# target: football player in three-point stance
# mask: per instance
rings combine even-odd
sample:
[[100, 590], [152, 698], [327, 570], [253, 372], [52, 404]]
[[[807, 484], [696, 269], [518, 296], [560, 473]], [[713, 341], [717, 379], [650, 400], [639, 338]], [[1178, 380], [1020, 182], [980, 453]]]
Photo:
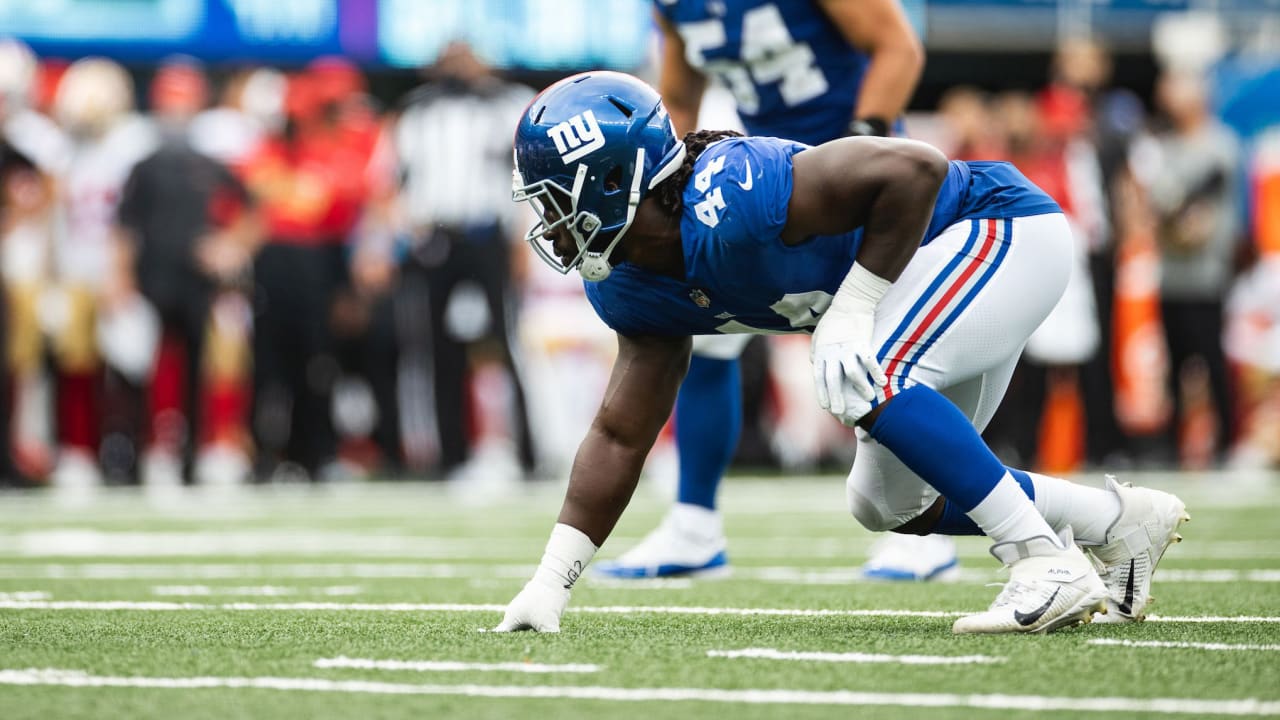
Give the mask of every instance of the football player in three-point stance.
[[[913, 92], [923, 66], [923, 50], [897, 0], [653, 0], [663, 43], [658, 88], [679, 135], [696, 128], [699, 107], [710, 78], [732, 91], [741, 123], [750, 135], [777, 137], [815, 145], [848, 135], [886, 135], [893, 131]], [[610, 577], [629, 578], [720, 574], [728, 570], [727, 544], [716, 502], [717, 490], [737, 444], [742, 418], [738, 359], [750, 337], [732, 334], [694, 337], [691, 364], [675, 403], [675, 436], [679, 465], [677, 501], [657, 529], [614, 561], [599, 563], [594, 570]], [[867, 576], [885, 579], [931, 579], [955, 569], [955, 544], [947, 537], [898, 535], [885, 538], [863, 570]]]
[[1154, 568], [1186, 518], [1183, 502], [1167, 493], [1115, 484], [1100, 489], [1004, 467], [977, 434], [999, 403], [1024, 342], [1055, 304], [1067, 283], [1073, 240], [1059, 206], [1006, 163], [949, 162], [934, 147], [903, 139], [847, 138], [812, 147], [791, 141], [704, 131], [679, 139], [656, 91], [638, 79], [618, 73], [592, 71], [562, 80], [538, 95], [520, 119], [515, 136], [514, 197], [529, 202], [542, 219], [526, 236], [542, 259], [563, 273], [578, 269], [597, 314], [618, 334], [619, 351], [604, 400], [576, 456], [562, 510], [537, 571], [510, 604], [497, 630], [557, 631], [573, 585], [615, 525], [635, 489], [643, 462], [667, 419], [689, 362], [691, 336], [704, 334], [810, 332], [813, 375], [820, 404], [847, 425], [859, 427], [858, 450], [847, 484], [850, 512], [869, 530], [915, 533], [984, 534], [993, 539], [992, 554], [1010, 567], [1011, 578], [987, 611], [956, 620], [954, 632], [1044, 632], [1090, 620], [1096, 610], [1119, 621], [1143, 618]]

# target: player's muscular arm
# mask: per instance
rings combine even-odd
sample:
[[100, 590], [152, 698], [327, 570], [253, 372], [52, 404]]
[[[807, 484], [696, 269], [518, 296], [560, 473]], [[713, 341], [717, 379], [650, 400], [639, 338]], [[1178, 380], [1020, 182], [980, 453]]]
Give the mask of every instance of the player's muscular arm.
[[673, 25], [655, 9], [654, 15], [662, 36], [662, 58], [658, 90], [674, 124], [678, 137], [697, 129], [697, 117], [707, 82], [706, 77], [690, 64], [687, 59], [683, 40]]
[[865, 418], [878, 389], [889, 381], [877, 360], [873, 340], [876, 308], [893, 280], [897, 279], [915, 252], [930, 221], [936, 196], [949, 168], [945, 157], [931, 146], [912, 141], [875, 138], [845, 138], [799, 153], [793, 159], [793, 188], [783, 240], [791, 244], [819, 234], [843, 233], [862, 226], [863, 238], [856, 259], [815, 328], [811, 343], [811, 360], [819, 405], [849, 426]]
[[793, 158], [793, 188], [782, 238], [787, 245], [801, 244], [815, 235], [834, 235], [863, 227], [863, 238], [856, 261], [879, 278], [895, 281], [919, 246], [930, 221], [937, 193], [949, 169], [945, 156], [934, 147], [912, 140], [861, 137], [838, 140], [800, 152]]
[[863, 80], [855, 108], [855, 118], [878, 117], [890, 123], [903, 113], [914, 91], [924, 65], [924, 50], [897, 0], [819, 0], [820, 5], [850, 43], [866, 52], [871, 59]]
[[663, 425], [669, 416], [689, 361], [690, 343], [688, 338], [620, 337], [618, 354], [602, 404], [576, 456], [559, 522], [581, 530], [598, 548], [609, 535], [634, 491], [645, 459]]

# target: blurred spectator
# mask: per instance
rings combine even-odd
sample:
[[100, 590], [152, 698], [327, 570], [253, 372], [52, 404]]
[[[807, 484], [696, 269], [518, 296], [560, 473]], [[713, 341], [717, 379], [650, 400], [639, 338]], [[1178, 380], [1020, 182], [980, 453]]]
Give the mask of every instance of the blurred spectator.
[[980, 90], [969, 86], [958, 86], [946, 91], [939, 102], [938, 112], [945, 126], [948, 136], [947, 154], [953, 159], [966, 161], [1003, 160], [1007, 156], [1006, 145], [1001, 133], [1001, 125], [993, 115], [988, 99]]
[[1280, 255], [1269, 254], [1240, 277], [1228, 298], [1229, 322], [1225, 344], [1227, 354], [1239, 367], [1239, 391], [1237, 395], [1244, 407], [1238, 443], [1231, 455], [1232, 466], [1243, 468], [1280, 468]]
[[[62, 199], [65, 226], [55, 239], [54, 258], [58, 287], [41, 295], [41, 316], [51, 337], [58, 371], [56, 408], [60, 449], [52, 480], [55, 485], [71, 488], [96, 485], [102, 480], [97, 461], [104, 428], [128, 425], [129, 418], [120, 416], [117, 404], [101, 402], [106, 390], [99, 336], [116, 340], [113, 346], [146, 355], [140, 344], [118, 338], [108, 326], [99, 331], [96, 307], [100, 295], [113, 291], [103, 283], [110, 276], [117, 205], [126, 179], [134, 164], [156, 146], [155, 130], [134, 111], [134, 87], [129, 75], [115, 62], [100, 58], [85, 58], [70, 66], [60, 80], [54, 102], [54, 117], [72, 139], [71, 159], [64, 175]], [[133, 470], [132, 444], [112, 433], [101, 449], [101, 458], [110, 475], [127, 474]]]
[[258, 68], [236, 71], [226, 81], [216, 106], [203, 110], [191, 120], [189, 134], [193, 148], [234, 169], [242, 166], [268, 134], [279, 132], [282, 121], [283, 103], [286, 80], [282, 74], [272, 69]]
[[[533, 94], [530, 89], [501, 80], [464, 42], [448, 44], [428, 72], [430, 82], [410, 95], [396, 127], [396, 149], [404, 180], [400, 199], [412, 237], [410, 254], [404, 266], [406, 302], [419, 304], [410, 315], [426, 319], [412, 326], [413, 334], [403, 340], [406, 352], [429, 353], [437, 430], [440, 441], [440, 469], [446, 473], [458, 470], [471, 455], [470, 434], [481, 416], [468, 394], [475, 358], [468, 358], [468, 349], [485, 350], [504, 367], [509, 380], [510, 434], [515, 442], [519, 462], [526, 472], [532, 470], [535, 460], [523, 385], [514, 355], [516, 351], [512, 237], [520, 228], [512, 222], [515, 209], [510, 197], [512, 127]], [[490, 372], [479, 376], [500, 383]]]
[[0, 384], [0, 477], [44, 479], [52, 461], [48, 385], [44, 370], [45, 345], [38, 314], [39, 299], [52, 271], [49, 262], [54, 224], [55, 179], [64, 171], [71, 151], [65, 136], [49, 118], [32, 108], [40, 66], [30, 48], [14, 40], [0, 40], [0, 140], [4, 148], [0, 202], [4, 203], [0, 220], [0, 312], [0, 342], [4, 355], [4, 379]]
[[340, 471], [332, 412], [332, 391], [339, 374], [333, 335], [335, 300], [347, 274], [347, 239], [360, 215], [368, 193], [367, 168], [377, 136], [376, 118], [360, 102], [364, 82], [357, 69], [344, 61], [324, 59], [289, 78], [285, 100], [286, 122], [281, 136], [268, 138], [245, 164], [246, 183], [261, 204], [267, 239], [255, 261], [254, 390], [253, 428], [259, 452], [259, 468], [266, 475], [313, 477]]
[[1170, 433], [1176, 448], [1184, 416], [1183, 377], [1196, 357], [1207, 372], [1216, 424], [1215, 458], [1220, 459], [1232, 437], [1231, 397], [1223, 348], [1223, 302], [1232, 281], [1233, 264], [1242, 227], [1237, 208], [1240, 150], [1236, 137], [1210, 113], [1204, 80], [1197, 75], [1185, 72], [1167, 72], [1158, 80], [1157, 99], [1171, 126], [1157, 137], [1158, 152], [1147, 182], [1156, 221], [1156, 236], [1160, 254], [1161, 306], [1170, 360], [1170, 392], [1174, 410]]
[[[35, 165], [5, 140], [0, 142], [0, 229], [6, 235], [21, 199], [21, 175], [36, 175]], [[7, 374], [0, 382], [0, 461], [0, 486], [23, 479], [23, 474], [13, 459], [11, 439], [11, 375]], [[6, 361], [12, 355], [9, 351], [12, 320], [9, 308], [8, 291], [0, 293], [0, 347], [5, 348]]]
[[395, 265], [396, 191], [395, 165], [387, 122], [376, 117], [361, 74], [350, 62], [337, 58], [324, 58], [311, 65], [311, 73], [328, 94], [325, 103], [342, 128], [341, 142], [358, 153], [360, 167], [352, 166], [351, 173], [360, 173], [362, 200], [348, 230], [349, 246], [343, 259], [331, 317], [341, 375], [334, 391], [334, 417], [340, 437], [340, 455], [345, 472], [363, 473], [376, 469], [386, 473], [398, 473], [403, 465], [400, 380], [395, 291], [398, 279]]
[[999, 97], [996, 114], [1004, 128], [1008, 159], [1059, 203], [1071, 224], [1077, 243], [1078, 261], [1062, 299], [1038, 330], [1031, 336], [1011, 382], [1010, 391], [987, 432], [994, 445], [1000, 447], [1010, 463], [1030, 464], [1057, 473], [1072, 471], [1081, 459], [1084, 425], [1078, 405], [1078, 368], [1095, 356], [1099, 343], [1098, 321], [1086, 258], [1090, 238], [1105, 231], [1105, 216], [1095, 152], [1087, 133], [1091, 122], [1083, 94], [1068, 87], [1051, 86], [1035, 97], [1019, 92], [1008, 92]]
[[214, 374], [212, 352], [235, 353], [248, 337], [210, 322], [210, 312], [219, 290], [242, 282], [257, 242], [257, 224], [246, 190], [224, 165], [193, 148], [188, 130], [193, 117], [206, 105], [207, 85], [202, 69], [185, 60], [171, 60], [160, 66], [150, 86], [150, 105], [162, 140], [159, 149], [135, 165], [125, 187], [119, 210], [120, 241], [115, 303], [128, 304], [136, 291], [153, 307], [160, 324], [157, 353], [150, 364], [152, 371], [138, 378], [147, 393], [148, 425], [141, 480], [149, 486], [181, 485], [185, 468], [193, 468], [195, 448], [203, 442], [208, 445], [196, 474], [204, 481], [223, 483], [241, 482], [250, 470], [240, 427], [244, 394], [240, 373]]
[[1100, 331], [1098, 351], [1081, 367], [1080, 377], [1086, 424], [1085, 453], [1090, 465], [1108, 467], [1122, 461], [1128, 447], [1116, 415], [1116, 394], [1112, 374], [1112, 364], [1118, 351], [1113, 347], [1113, 310], [1115, 290], [1117, 226], [1116, 180], [1125, 173], [1131, 141], [1145, 128], [1146, 114], [1141, 102], [1131, 91], [1111, 86], [1113, 63], [1107, 50], [1093, 38], [1073, 37], [1061, 42], [1053, 60], [1051, 89], [1074, 94], [1084, 100], [1087, 126], [1081, 129], [1080, 138], [1087, 140], [1096, 159], [1091, 162], [1077, 150], [1075, 167], [1093, 165], [1101, 198], [1085, 198], [1096, 214], [1076, 214], [1083, 233], [1081, 240], [1087, 249], [1088, 268]]

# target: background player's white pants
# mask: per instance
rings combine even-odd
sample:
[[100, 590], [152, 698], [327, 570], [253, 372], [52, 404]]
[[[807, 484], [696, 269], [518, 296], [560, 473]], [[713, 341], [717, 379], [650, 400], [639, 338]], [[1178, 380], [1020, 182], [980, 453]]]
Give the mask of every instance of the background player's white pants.
[[754, 335], [738, 333], [732, 334], [696, 335], [692, 337], [692, 352], [697, 356], [721, 360], [731, 360], [739, 358]]
[[[1002, 399], [1023, 346], [1062, 296], [1074, 261], [1073, 239], [1068, 224], [1060, 213], [1003, 220], [965, 220], [954, 225], [918, 251], [877, 308], [874, 336], [881, 364], [889, 376], [888, 397], [919, 383], [939, 391], [957, 405], [980, 431], [988, 424]], [[860, 431], [856, 457], [846, 483], [850, 511], [861, 524], [873, 531], [891, 530], [918, 516], [934, 502], [939, 494], [866, 433]]]

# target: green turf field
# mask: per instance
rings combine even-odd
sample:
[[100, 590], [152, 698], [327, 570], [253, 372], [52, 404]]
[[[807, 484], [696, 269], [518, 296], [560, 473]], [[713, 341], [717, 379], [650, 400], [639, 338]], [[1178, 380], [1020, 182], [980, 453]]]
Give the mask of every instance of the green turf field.
[[[980, 538], [961, 540], [963, 574], [951, 584], [880, 584], [857, 581], [854, 571], [875, 539], [846, 515], [841, 477], [772, 481], [733, 477], [723, 491], [734, 576], [725, 580], [606, 583], [589, 577], [579, 585], [559, 636], [485, 634], [530, 573], [558, 509], [561, 489], [547, 485], [485, 504], [435, 486], [385, 484], [273, 489], [233, 498], [195, 494], [153, 506], [136, 494], [112, 493], [87, 506], [65, 506], [46, 495], [0, 495], [0, 718], [451, 717], [716, 717], [965, 718], [1280, 715], [1280, 477], [1216, 478], [1155, 475], [1128, 478], [1181, 493], [1193, 517], [1157, 574], [1151, 620], [1134, 626], [1087, 626], [1042, 637], [954, 637], [949, 632], [954, 614], [985, 608], [1002, 577]], [[645, 485], [601, 556], [614, 557], [650, 528], [665, 507]]]

